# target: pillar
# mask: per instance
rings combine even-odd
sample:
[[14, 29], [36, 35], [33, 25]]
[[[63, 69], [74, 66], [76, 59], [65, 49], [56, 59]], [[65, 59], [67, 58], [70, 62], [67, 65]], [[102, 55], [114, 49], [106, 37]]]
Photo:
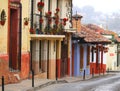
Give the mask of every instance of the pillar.
[[42, 40], [41, 43], [41, 68], [42, 72], [47, 72], [47, 68], [48, 54], [48, 41], [46, 40]]
[[39, 72], [39, 40], [33, 40], [32, 44], [33, 42], [32, 46], [32, 50], [33, 54], [32, 52], [32, 59], [33, 57], [32, 61], [33, 69], [35, 74], [38, 74]]
[[50, 40], [49, 47], [49, 79], [55, 79], [56, 77], [56, 40]]
[[72, 35], [68, 34], [68, 58], [67, 65], [68, 63], [67, 73], [69, 77], [70, 75], [70, 67], [71, 69], [70, 64], [71, 62], [70, 61], [71, 49], [71, 36]]

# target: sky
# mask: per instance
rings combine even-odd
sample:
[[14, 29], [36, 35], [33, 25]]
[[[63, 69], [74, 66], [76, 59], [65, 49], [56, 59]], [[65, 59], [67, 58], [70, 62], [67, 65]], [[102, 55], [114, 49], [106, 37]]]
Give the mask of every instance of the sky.
[[104, 13], [107, 13], [116, 11], [120, 11], [120, 0], [73, 0], [73, 5], [81, 8], [82, 7], [88, 5], [93, 6], [95, 9], [95, 11], [100, 11]]

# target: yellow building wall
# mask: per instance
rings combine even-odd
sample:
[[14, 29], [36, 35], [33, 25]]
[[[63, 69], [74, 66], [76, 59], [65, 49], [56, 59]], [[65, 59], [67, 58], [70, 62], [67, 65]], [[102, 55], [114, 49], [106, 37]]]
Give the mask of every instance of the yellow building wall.
[[[29, 22], [29, 23], [26, 27], [24, 24], [24, 18], [26, 17], [30, 19], [30, 4], [29, 0], [21, 0], [22, 6], [22, 52], [25, 52], [29, 50], [29, 38], [28, 34], [29, 36], [30, 21]], [[8, 42], [7, 44], [8, 40], [8, 0], [2, 0], [0, 1], [5, 3], [0, 3], [0, 15], [2, 11], [4, 8], [6, 15], [6, 21], [4, 26], [0, 25], [0, 54], [6, 54], [7, 52], [7, 46]]]
[[[29, 39], [30, 41], [29, 36], [30, 22], [30, 14], [31, 10], [30, 12], [31, 8], [30, 10], [30, 4], [29, 0], [21, 0], [22, 6], [22, 52], [26, 52], [29, 51], [30, 46], [29, 46], [30, 44], [29, 41], [30, 43]], [[24, 24], [24, 18], [29, 18], [29, 23], [26, 27]]]
[[0, 16], [2, 11], [4, 8], [6, 15], [6, 21], [4, 26], [0, 25], [0, 54], [6, 54], [7, 52], [7, 42], [8, 36], [7, 35], [8, 27], [7, 29], [8, 23], [8, 0], [0, 0], [0, 2], [4, 2], [5, 3], [0, 3]]

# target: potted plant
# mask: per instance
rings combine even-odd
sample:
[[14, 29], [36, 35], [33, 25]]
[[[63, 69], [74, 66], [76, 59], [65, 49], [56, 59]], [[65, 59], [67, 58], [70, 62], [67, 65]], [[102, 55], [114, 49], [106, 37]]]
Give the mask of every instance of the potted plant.
[[24, 24], [25, 26], [28, 25], [29, 20], [30, 19], [26, 17], [25, 19], [24, 17]]
[[44, 6], [44, 2], [41, 1], [37, 3], [38, 12], [39, 11], [41, 11]]
[[39, 21], [41, 23], [43, 23], [43, 19], [41, 17]]
[[0, 18], [2, 18], [0, 20], [0, 24], [3, 25], [5, 24], [6, 18], [6, 14], [4, 10], [2, 10]]
[[35, 30], [32, 28], [31, 27], [29, 31], [30, 33], [31, 34], [35, 34]]
[[67, 21], [69, 20], [67, 18], [63, 18], [63, 25], [65, 26]]

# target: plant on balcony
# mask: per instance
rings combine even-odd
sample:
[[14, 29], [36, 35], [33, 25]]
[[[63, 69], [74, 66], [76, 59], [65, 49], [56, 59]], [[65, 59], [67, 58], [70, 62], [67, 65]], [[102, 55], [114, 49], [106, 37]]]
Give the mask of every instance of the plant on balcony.
[[56, 13], [57, 13], [61, 10], [59, 8], [56, 8]]
[[63, 24], [65, 27], [67, 20], [68, 22], [68, 18], [63, 18]]
[[58, 33], [61, 34], [64, 32], [64, 27], [62, 23], [59, 23], [57, 30]]
[[52, 15], [51, 11], [49, 11], [45, 13], [46, 23], [45, 30], [44, 28], [46, 34], [47, 33], [51, 33], [52, 31], [51, 22], [52, 24], [52, 20], [51, 13]]
[[53, 32], [54, 34], [58, 33], [58, 29], [59, 21], [59, 14], [58, 16], [59, 9], [57, 7], [56, 12], [55, 14], [54, 12], [53, 21], [54, 21], [53, 28]]
[[27, 18], [24, 18], [24, 25], [27, 26], [29, 22], [29, 18], [25, 17]]
[[43, 23], [43, 19], [41, 17], [39, 21], [41, 23]]
[[37, 5], [38, 11], [40, 11], [41, 12], [44, 6], [44, 2], [38, 2]]
[[35, 30], [32, 28], [31, 27], [29, 31], [30, 33], [31, 34], [35, 34]]

